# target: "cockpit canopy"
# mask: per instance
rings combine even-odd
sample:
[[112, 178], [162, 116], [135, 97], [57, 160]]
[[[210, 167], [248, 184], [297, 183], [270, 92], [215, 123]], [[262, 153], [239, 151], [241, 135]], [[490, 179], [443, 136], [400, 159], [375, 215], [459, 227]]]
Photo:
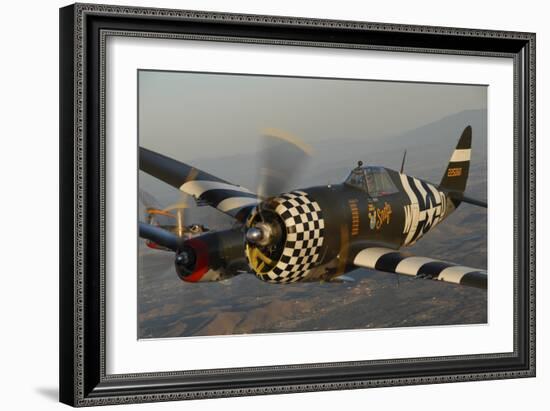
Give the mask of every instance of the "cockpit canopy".
[[398, 191], [385, 168], [377, 166], [363, 166], [361, 162], [360, 165], [353, 170], [345, 181], [345, 184], [362, 190], [368, 193], [372, 197], [379, 197], [395, 193]]

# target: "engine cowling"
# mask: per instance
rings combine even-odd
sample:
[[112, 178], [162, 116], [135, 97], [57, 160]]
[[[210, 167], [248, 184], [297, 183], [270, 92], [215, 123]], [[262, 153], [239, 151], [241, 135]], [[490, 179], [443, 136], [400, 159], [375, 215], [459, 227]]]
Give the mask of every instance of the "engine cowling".
[[187, 282], [195, 282], [218, 281], [226, 279], [237, 275], [239, 271], [247, 269], [246, 261], [242, 253], [243, 242], [242, 241], [242, 231], [240, 228], [221, 231], [210, 232], [184, 241], [176, 254], [175, 261], [175, 268], [179, 278]]
[[316, 266], [321, 259], [324, 241], [325, 224], [322, 211], [318, 203], [305, 192], [301, 191], [293, 191], [265, 201], [259, 204], [252, 212], [246, 222], [247, 227], [245, 253], [249, 266], [261, 280], [273, 283], [286, 283], [304, 280], [309, 270]]

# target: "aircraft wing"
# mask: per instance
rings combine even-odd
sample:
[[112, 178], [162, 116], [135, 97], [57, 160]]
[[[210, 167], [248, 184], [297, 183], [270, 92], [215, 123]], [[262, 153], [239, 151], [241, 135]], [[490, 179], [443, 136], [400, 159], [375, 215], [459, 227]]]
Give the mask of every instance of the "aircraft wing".
[[139, 161], [141, 170], [194, 197], [199, 204], [207, 204], [241, 221], [245, 220], [250, 210], [260, 201], [256, 194], [245, 188], [221, 179], [191, 166], [150, 150], [140, 147]]
[[487, 289], [487, 275], [486, 271], [460, 265], [430, 258], [414, 256], [384, 247], [370, 247], [362, 250], [357, 253], [353, 261], [356, 266], [385, 272], [411, 276], [417, 278], [429, 279], [452, 283], [479, 288]]

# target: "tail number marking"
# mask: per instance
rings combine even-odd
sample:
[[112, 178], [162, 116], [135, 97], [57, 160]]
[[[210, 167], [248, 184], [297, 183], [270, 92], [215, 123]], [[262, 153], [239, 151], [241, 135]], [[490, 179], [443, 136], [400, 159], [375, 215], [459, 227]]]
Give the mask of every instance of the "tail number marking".
[[447, 174], [448, 177], [457, 177], [462, 175], [462, 168], [460, 167], [456, 168], [449, 168]]

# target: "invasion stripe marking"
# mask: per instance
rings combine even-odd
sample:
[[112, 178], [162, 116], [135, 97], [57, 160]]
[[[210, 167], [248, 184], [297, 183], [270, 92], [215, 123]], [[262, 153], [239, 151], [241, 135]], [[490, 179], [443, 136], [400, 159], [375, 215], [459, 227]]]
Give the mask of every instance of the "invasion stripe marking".
[[475, 271], [476, 272], [471, 272], [464, 275], [459, 283], [462, 285], [475, 287], [485, 289], [487, 289], [487, 275], [485, 272]]
[[409, 229], [411, 223], [410, 206], [406, 205], [404, 206], [405, 220], [404, 226], [403, 233], [407, 233]]
[[256, 198], [244, 197], [232, 197], [224, 200], [219, 203], [216, 208], [223, 212], [227, 212], [231, 210], [240, 209], [243, 207], [252, 205], [258, 203], [260, 200]]
[[427, 184], [428, 187], [432, 193], [435, 200], [435, 202], [433, 206], [438, 208], [438, 212], [435, 216], [433, 223], [433, 226], [437, 225], [441, 220], [443, 217], [444, 210], [443, 209], [443, 202], [441, 193], [431, 184]]
[[414, 203], [416, 204], [411, 205], [411, 224], [409, 228], [407, 236], [405, 240], [404, 245], [409, 245], [414, 239], [415, 234], [419, 225], [420, 213], [418, 208], [418, 204]]
[[415, 181], [412, 177], [408, 177], [408, 179], [410, 187], [414, 194], [417, 199], [417, 201], [420, 210], [424, 210], [426, 208], [425, 205], [424, 198], [421, 194], [416, 185]]
[[451, 263], [424, 257], [408, 256], [395, 250], [379, 247], [375, 247], [365, 249], [359, 252], [353, 261], [356, 266], [373, 269], [386, 272], [412, 276], [425, 277], [430, 279], [453, 283], [485, 289], [487, 288], [487, 275], [485, 271], [481, 271], [473, 268], [455, 265]]
[[439, 279], [443, 281], [456, 283], [460, 283], [463, 276], [467, 273], [477, 271], [477, 270], [468, 267], [462, 266], [454, 266], [444, 269], [439, 275]]
[[421, 266], [417, 274], [419, 276], [438, 277], [442, 271], [448, 267], [453, 266], [453, 264], [441, 261], [432, 261]]
[[426, 183], [428, 184], [427, 185], [430, 190], [434, 196], [437, 205], [438, 204], [441, 202], [441, 193], [436, 187], [431, 184]]
[[438, 218], [438, 222], [443, 213], [443, 204], [442, 194], [431, 184], [427, 184], [428, 187], [434, 196], [435, 202], [434, 206], [440, 206], [440, 212]]
[[188, 194], [198, 197], [205, 192], [209, 190], [217, 189], [221, 189], [232, 190], [241, 192], [246, 193], [253, 194], [251, 191], [243, 187], [227, 183], [219, 182], [215, 181], [199, 180], [195, 180], [193, 181], [189, 181], [180, 186], [180, 190]]
[[419, 213], [420, 215], [419, 222], [415, 228], [414, 232], [411, 230], [408, 237], [408, 244], [416, 242], [420, 237], [425, 225], [426, 221], [426, 212], [424, 211], [425, 212]]
[[432, 208], [436, 207], [436, 198], [433, 193], [432, 190], [430, 190], [429, 186], [430, 185], [425, 182], [421, 182], [422, 186], [426, 192], [427, 198], [428, 200], [429, 198], [429, 207]]
[[420, 268], [421, 267], [426, 264], [435, 260], [425, 257], [418, 257], [414, 256], [406, 258], [400, 262], [397, 266], [395, 270], [397, 273], [407, 275], [416, 276]]
[[368, 248], [363, 250], [358, 253], [354, 259], [354, 264], [364, 267], [375, 267], [376, 263], [381, 256], [388, 253], [393, 252], [392, 250], [385, 248], [377, 247]]
[[395, 272], [396, 266], [403, 260], [408, 256], [397, 251], [395, 252], [390, 252], [380, 257], [377, 261], [374, 268], [377, 270], [391, 272]]
[[425, 209], [429, 208], [428, 199], [428, 194], [424, 186], [423, 182], [417, 179], [414, 179], [416, 187], [417, 187], [424, 202], [424, 207]]
[[404, 242], [404, 245], [408, 245], [412, 240], [418, 224], [419, 218], [419, 212], [418, 197], [413, 191], [410, 184], [408, 176], [404, 174], [400, 174], [401, 183], [405, 191], [409, 197], [411, 204], [409, 208], [410, 223], [406, 223], [407, 227], [407, 236]]
[[418, 203], [418, 199], [412, 190], [410, 186], [408, 178], [405, 174], [401, 174], [400, 176], [402, 185], [410, 199], [411, 203]]
[[213, 190], [209, 190], [200, 195], [198, 199], [208, 202], [211, 205], [215, 207], [220, 203], [227, 199], [239, 197], [240, 198], [251, 198], [257, 201], [257, 197], [251, 193], [241, 192], [236, 190], [214, 189]]

